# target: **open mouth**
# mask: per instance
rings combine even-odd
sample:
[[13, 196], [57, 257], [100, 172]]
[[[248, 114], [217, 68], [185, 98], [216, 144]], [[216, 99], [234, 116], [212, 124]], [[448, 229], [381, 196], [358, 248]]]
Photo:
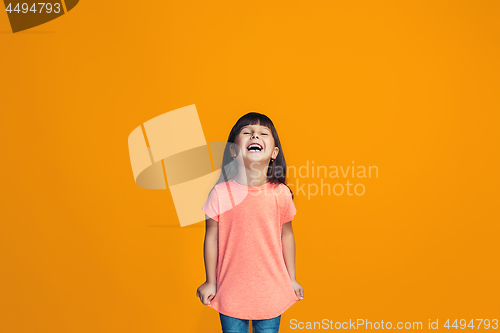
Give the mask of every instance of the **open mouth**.
[[263, 148], [260, 144], [256, 143], [252, 143], [254, 144], [251, 144], [247, 147], [247, 151], [252, 152], [259, 152], [263, 150]]

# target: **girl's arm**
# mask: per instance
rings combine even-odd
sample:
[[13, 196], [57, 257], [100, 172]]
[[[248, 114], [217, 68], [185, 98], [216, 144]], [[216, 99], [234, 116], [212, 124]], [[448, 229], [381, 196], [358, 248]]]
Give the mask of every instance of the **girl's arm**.
[[282, 230], [282, 239], [283, 257], [296, 294], [299, 299], [303, 299], [303, 289], [301, 285], [296, 281], [295, 262], [295, 243], [293, 231], [291, 222], [283, 223]]
[[197, 290], [196, 295], [204, 305], [209, 305], [211, 300], [215, 297], [217, 284], [216, 279], [216, 270], [218, 255], [218, 222], [206, 216], [206, 229], [204, 245], [204, 256], [206, 276], [206, 280]]
[[218, 222], [206, 216], [206, 229], [204, 245], [204, 254], [206, 277], [206, 281], [209, 283], [216, 283], [216, 268], [218, 256]]
[[294, 236], [291, 222], [283, 223], [282, 230], [282, 240], [283, 254], [286, 266], [289, 274], [292, 281], [296, 279], [295, 268], [295, 251], [296, 253]]

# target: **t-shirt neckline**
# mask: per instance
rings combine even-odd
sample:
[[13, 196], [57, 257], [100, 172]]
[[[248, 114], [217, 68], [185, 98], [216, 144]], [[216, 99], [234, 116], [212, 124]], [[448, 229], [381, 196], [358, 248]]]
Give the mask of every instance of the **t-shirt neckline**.
[[230, 182], [236, 186], [242, 188], [249, 190], [259, 190], [264, 189], [272, 184], [271, 182], [266, 182], [268, 183], [258, 186], [249, 186], [237, 183], [234, 179], [231, 179]]

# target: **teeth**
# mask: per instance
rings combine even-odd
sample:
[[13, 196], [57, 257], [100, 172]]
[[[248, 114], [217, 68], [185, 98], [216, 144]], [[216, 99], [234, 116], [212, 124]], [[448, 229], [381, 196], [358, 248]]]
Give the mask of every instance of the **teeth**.
[[254, 147], [258, 149], [259, 151], [262, 150], [261, 146], [260, 146], [256, 144], [254, 144], [250, 145], [247, 149], [254, 148]]

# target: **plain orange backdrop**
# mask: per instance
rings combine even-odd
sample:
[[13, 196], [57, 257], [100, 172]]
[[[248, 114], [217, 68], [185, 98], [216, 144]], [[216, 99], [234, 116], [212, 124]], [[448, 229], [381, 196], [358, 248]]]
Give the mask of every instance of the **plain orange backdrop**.
[[203, 257], [204, 222], [181, 228], [168, 190], [144, 190], [134, 183], [127, 146], [129, 132], [154, 116], [195, 103], [208, 141], [224, 141], [238, 118], [251, 110], [267, 114], [276, 124], [288, 164], [298, 167], [312, 161], [319, 166], [377, 165], [380, 177], [364, 181], [366, 192], [363, 196], [296, 196], [297, 215], [293, 223], [297, 249], [296, 260], [297, 279], [304, 288], [304, 297], [282, 315], [281, 332], [291, 332], [289, 321], [347, 321], [360, 318], [372, 321], [422, 321], [426, 330], [428, 320], [500, 318], [499, 170], [500, 8], [499, 1], [309, 1], [152, 1], [146, 2], [85, 0], [63, 17], [26, 31], [12, 35], [6, 13], [0, 11], [1, 112], [0, 291], [0, 332], [220, 332], [218, 313], [200, 302], [195, 293], [205, 277]]

